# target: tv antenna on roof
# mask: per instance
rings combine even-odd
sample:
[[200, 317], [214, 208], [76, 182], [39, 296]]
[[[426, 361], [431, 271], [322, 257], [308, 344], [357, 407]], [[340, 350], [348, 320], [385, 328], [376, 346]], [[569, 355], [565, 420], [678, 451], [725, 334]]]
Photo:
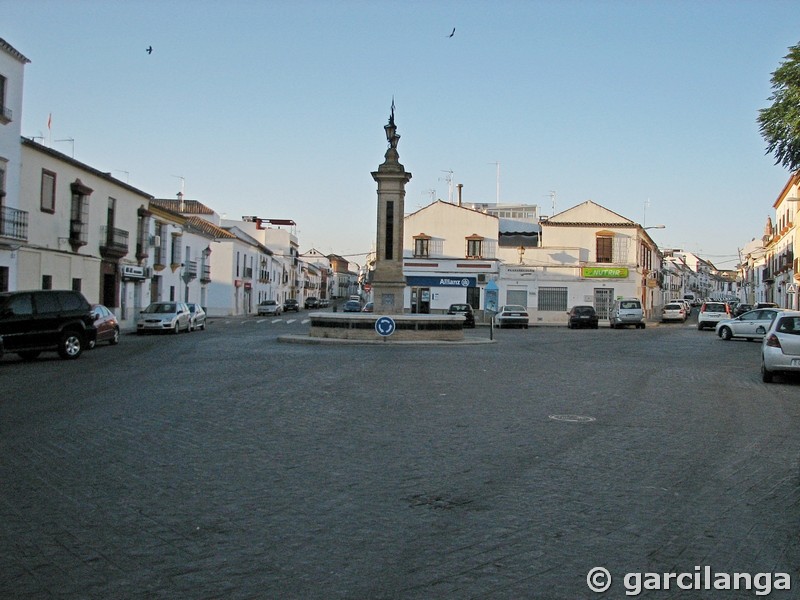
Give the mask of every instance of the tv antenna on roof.
[[448, 184], [448, 202], [452, 204], [453, 202], [453, 170], [443, 170], [441, 171], [448, 174], [443, 178]]

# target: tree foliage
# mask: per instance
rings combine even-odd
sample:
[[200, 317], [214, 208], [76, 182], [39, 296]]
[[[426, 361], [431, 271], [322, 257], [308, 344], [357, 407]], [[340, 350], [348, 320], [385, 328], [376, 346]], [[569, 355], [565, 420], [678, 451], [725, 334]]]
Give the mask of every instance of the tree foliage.
[[760, 110], [758, 120], [760, 131], [767, 144], [767, 154], [773, 154], [776, 159], [775, 164], [780, 164], [792, 172], [800, 170], [800, 44], [791, 47], [782, 64], [773, 72], [771, 81], [773, 93], [769, 100], [773, 103], [770, 107]]

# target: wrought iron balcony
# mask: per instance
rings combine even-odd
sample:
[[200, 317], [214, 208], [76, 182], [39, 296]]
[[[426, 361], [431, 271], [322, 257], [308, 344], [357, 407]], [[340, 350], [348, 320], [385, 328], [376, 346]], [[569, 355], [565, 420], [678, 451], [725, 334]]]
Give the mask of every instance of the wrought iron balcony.
[[121, 229], [110, 227], [104, 227], [103, 232], [104, 244], [101, 244], [100, 249], [101, 256], [105, 258], [120, 258], [128, 254], [128, 242], [129, 232]]
[[211, 282], [211, 266], [208, 264], [203, 264], [201, 270], [200, 281], [203, 283], [207, 283]]
[[0, 209], [0, 237], [21, 241], [27, 241], [28, 221], [28, 212], [9, 207], [2, 206]]

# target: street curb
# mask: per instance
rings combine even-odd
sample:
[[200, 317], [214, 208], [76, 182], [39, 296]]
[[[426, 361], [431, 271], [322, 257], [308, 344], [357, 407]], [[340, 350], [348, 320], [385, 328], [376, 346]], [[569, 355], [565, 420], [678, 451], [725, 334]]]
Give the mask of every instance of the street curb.
[[376, 345], [388, 347], [389, 346], [449, 346], [453, 347], [469, 345], [494, 344], [496, 340], [477, 338], [454, 341], [437, 340], [413, 341], [409, 340], [403, 341], [390, 341], [386, 338], [379, 340], [359, 340], [328, 338], [320, 338], [297, 334], [285, 334], [277, 337], [278, 342], [285, 343], [316, 345]]

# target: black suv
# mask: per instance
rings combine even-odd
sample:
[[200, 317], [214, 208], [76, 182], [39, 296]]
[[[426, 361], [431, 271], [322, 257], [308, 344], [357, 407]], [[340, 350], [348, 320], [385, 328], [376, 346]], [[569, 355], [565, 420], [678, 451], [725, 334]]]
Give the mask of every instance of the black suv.
[[284, 312], [292, 311], [299, 312], [299, 303], [297, 299], [292, 298], [285, 300], [283, 307]]
[[37, 290], [0, 293], [0, 356], [5, 352], [17, 353], [25, 360], [33, 360], [43, 351], [57, 351], [62, 358], [75, 359], [96, 340], [96, 330], [90, 304], [80, 292], [65, 290]]
[[315, 297], [310, 297], [305, 300], [304, 304], [304, 308], [306, 309], [310, 309], [319, 308], [319, 303], [320, 305], [319, 299]]

